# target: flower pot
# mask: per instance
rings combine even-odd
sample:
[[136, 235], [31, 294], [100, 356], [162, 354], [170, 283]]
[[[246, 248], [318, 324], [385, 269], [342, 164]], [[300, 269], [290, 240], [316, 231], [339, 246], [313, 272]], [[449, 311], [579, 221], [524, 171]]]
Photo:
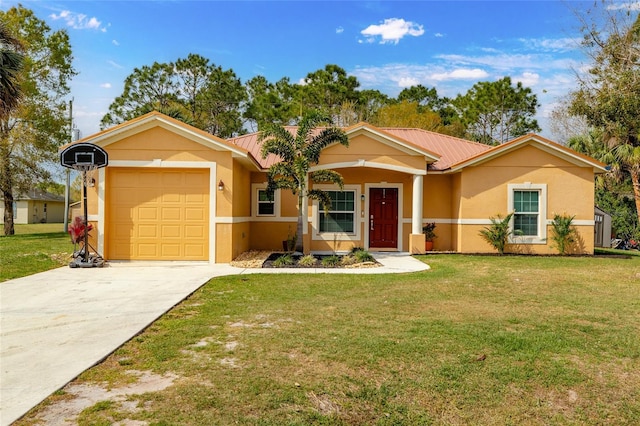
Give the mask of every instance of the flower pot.
[[432, 251], [433, 249], [433, 241], [425, 241], [425, 250], [428, 251]]

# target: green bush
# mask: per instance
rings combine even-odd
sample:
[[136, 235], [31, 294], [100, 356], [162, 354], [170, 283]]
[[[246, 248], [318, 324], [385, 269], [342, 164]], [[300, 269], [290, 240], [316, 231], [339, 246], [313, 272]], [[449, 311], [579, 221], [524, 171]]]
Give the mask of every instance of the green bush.
[[314, 256], [309, 254], [302, 257], [298, 262], [299, 266], [310, 267], [316, 265], [317, 261], [317, 260]]
[[561, 255], [566, 255], [576, 241], [577, 239], [577, 232], [575, 228], [572, 224], [575, 214], [574, 216], [555, 214], [552, 222], [551, 239], [554, 247], [558, 250]]
[[514, 213], [510, 213], [504, 218], [499, 214], [495, 217], [490, 218], [492, 225], [481, 230], [480, 235], [493, 247], [501, 254], [503, 254], [509, 237], [512, 233], [509, 224]]
[[371, 262], [375, 261], [374, 257], [367, 251], [366, 250], [362, 250], [355, 253], [354, 254], [355, 260], [356, 258], [357, 263], [370, 262]]
[[339, 265], [341, 261], [340, 257], [336, 255], [332, 255], [327, 257], [323, 258], [321, 262], [324, 267], [335, 267]]
[[276, 267], [284, 267], [291, 266], [295, 264], [295, 260], [291, 254], [287, 253], [279, 257], [274, 261], [273, 262], [273, 266]]

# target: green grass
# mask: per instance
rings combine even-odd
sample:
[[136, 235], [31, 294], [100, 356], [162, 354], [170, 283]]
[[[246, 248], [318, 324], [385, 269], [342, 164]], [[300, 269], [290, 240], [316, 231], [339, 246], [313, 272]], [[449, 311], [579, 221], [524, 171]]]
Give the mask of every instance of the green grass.
[[[640, 423], [640, 257], [548, 257], [439, 255], [420, 257], [433, 267], [429, 272], [392, 275], [245, 275], [214, 279], [100, 364], [84, 373], [77, 381], [118, 386], [131, 380], [126, 370], [150, 370], [159, 374], [171, 371], [181, 377], [168, 389], [130, 397], [138, 409], [100, 402], [82, 413], [83, 424], [108, 424], [126, 418], [156, 425], [246, 424], [251, 425], [355, 425], [476, 424], [491, 425], [552, 424], [566, 425], [581, 424], [635, 425]], [[34, 424], [38, 409], [18, 424]]]
[[0, 236], [0, 282], [33, 274], [62, 266], [69, 263], [73, 249], [73, 245], [68, 234], [61, 231], [63, 224], [32, 224], [30, 225], [15, 225], [15, 236]]

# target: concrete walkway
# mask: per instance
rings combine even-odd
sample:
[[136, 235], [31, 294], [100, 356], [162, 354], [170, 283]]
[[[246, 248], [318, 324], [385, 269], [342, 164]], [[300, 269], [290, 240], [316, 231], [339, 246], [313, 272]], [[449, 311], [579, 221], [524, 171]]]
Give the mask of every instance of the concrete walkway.
[[5, 282], [0, 284], [0, 426], [9, 425], [51, 394], [100, 361], [211, 279], [220, 276], [253, 273], [348, 273], [369, 274], [413, 272], [428, 269], [427, 265], [406, 254], [379, 254], [374, 255], [383, 266], [378, 268], [358, 269], [242, 269], [223, 264], [212, 265], [204, 262], [110, 262], [107, 267], [91, 269], [73, 269], [65, 267]]

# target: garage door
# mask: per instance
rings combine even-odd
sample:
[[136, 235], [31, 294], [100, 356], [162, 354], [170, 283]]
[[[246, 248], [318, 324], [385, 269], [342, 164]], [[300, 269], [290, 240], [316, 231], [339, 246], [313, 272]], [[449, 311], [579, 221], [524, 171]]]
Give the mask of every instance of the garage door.
[[209, 169], [162, 169], [110, 168], [107, 175], [105, 241], [107, 259], [140, 260], [208, 260], [209, 250]]

